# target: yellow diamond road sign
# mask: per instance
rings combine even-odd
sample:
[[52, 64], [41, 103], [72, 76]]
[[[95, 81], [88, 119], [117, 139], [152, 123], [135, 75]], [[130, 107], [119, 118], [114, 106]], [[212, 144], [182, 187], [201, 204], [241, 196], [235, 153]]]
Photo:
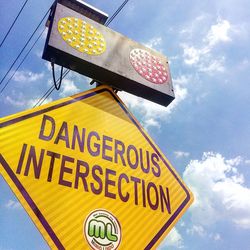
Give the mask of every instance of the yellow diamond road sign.
[[37, 227], [52, 249], [99, 249], [103, 250], [114, 249], [155, 249], [193, 201], [193, 196], [163, 154], [118, 97], [110, 88], [104, 86], [51, 103], [35, 109], [16, 114], [0, 120], [0, 172], [30, 216]]

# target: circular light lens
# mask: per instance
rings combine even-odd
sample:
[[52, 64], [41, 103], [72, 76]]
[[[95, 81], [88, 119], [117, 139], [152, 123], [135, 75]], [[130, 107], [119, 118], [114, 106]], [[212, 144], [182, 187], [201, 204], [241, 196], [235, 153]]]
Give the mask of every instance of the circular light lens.
[[97, 30], [94, 26], [83, 20], [73, 17], [63, 17], [65, 18], [61, 18], [58, 22], [58, 30], [63, 39], [68, 45], [82, 53], [85, 53], [89, 55], [99, 55], [105, 52], [106, 48], [106, 43], [104, 37], [99, 30]]
[[[137, 49], [133, 49], [130, 53], [130, 62], [137, 73], [143, 77], [145, 79], [155, 84], [161, 84], [165, 83], [168, 79], [168, 76], [167, 65], [162, 62], [160, 58], [158, 58], [154, 55], [145, 50], [136, 48]], [[163, 75], [165, 77], [159, 77]]]

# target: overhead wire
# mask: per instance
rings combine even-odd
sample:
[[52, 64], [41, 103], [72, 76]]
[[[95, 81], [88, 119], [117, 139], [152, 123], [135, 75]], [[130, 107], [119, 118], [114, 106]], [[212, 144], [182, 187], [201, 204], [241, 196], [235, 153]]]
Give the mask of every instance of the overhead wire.
[[14, 20], [11, 25], [2, 41], [0, 45], [0, 47], [2, 46], [9, 34], [17, 20], [23, 10], [25, 6], [28, 1], [29, 0], [26, 0], [22, 6], [19, 12]]
[[[42, 100], [49, 92], [55, 88], [55, 87], [53, 84], [44, 94], [33, 106], [33, 108], [37, 106], [39, 106], [45, 101], [46, 97], [42, 102]], [[40, 103], [41, 101], [41, 104]]]
[[1, 89], [0, 94], [2, 93], [12, 79], [20, 67], [24, 62], [28, 56], [31, 51], [34, 47], [38, 41], [39, 40], [46, 29], [46, 26], [39, 35], [35, 41], [32, 45], [31, 47], [26, 54], [22, 60], [19, 64], [17, 68], [15, 70], [11, 76], [5, 84], [3, 88]]
[[109, 26], [109, 25], [120, 12], [128, 2], [130, 0], [125, 0], [115, 12], [108, 20], [105, 25], [105, 26]]
[[[40, 106], [49, 96], [55, 89], [55, 85], [52, 85], [39, 100], [34, 104], [33, 108], [37, 106]], [[67, 69], [63, 72], [62, 79], [71, 71], [68, 69]], [[59, 77], [56, 82], [57, 83], [59, 82], [61, 77]]]
[[15, 64], [25, 49], [35, 34], [36, 32], [37, 31], [44, 20], [49, 12], [51, 8], [45, 13], [45, 14], [39, 23], [36, 28], [33, 32], [31, 36], [30, 36], [28, 40], [18, 55], [12, 64], [9, 68], [8, 70], [2, 79], [1, 78], [0, 85], [1, 85], [9, 73], [12, 69]]
[[[106, 26], [110, 26], [109, 25], [114, 19], [121, 11], [124, 7], [129, 1], [130, 0], [124, 0], [124, 1], [113, 14], [104, 25]], [[33, 107], [33, 108], [37, 106], [40, 106], [50, 95], [55, 89], [55, 86], [53, 86], [48, 90], [46, 92]], [[68, 68], [68, 71], [66, 75], [63, 75], [61, 79], [64, 79], [64, 77], [68, 74], [70, 70]], [[91, 80], [90, 85], [92, 85], [95, 81], [96, 80]], [[60, 78], [57, 80], [58, 82], [60, 79]]]
[[[45, 93], [36, 103], [33, 107], [33, 108], [37, 106], [40, 106], [49, 96], [55, 89], [55, 87], [53, 84]], [[71, 71], [68, 69], [64, 71], [62, 77], [63, 80], [64, 78], [64, 77]], [[91, 80], [90, 85], [93, 85], [95, 81], [96, 80]], [[61, 77], [59, 77], [56, 82], [56, 84], [59, 82]]]

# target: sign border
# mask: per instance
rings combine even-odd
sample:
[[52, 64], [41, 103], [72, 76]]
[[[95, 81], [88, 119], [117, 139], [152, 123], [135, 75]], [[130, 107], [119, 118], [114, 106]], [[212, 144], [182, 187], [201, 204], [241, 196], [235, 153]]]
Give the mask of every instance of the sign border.
[[[145, 133], [140, 125], [136, 120], [130, 113], [125, 106], [113, 92], [110, 88], [106, 86], [102, 86], [102, 87], [93, 91], [76, 97], [72, 96], [72, 99], [45, 108], [40, 110], [33, 111], [32, 113], [26, 114], [20, 116], [0, 123], [0, 129], [8, 126], [22, 121], [36, 116], [67, 105], [89, 98], [98, 94], [106, 91], [110, 94], [133, 123], [141, 133], [153, 149], [158, 155], [162, 161], [180, 185], [183, 189], [187, 195], [185, 199], [174, 213], [169, 219], [161, 228], [152, 239], [145, 248], [145, 250], [151, 249], [156, 243], [168, 228], [171, 224], [183, 210], [186, 205], [191, 199], [190, 193], [183, 183], [170, 166], [165, 160], [162, 155], [153, 143]], [[65, 249], [53, 230], [48, 223], [37, 206], [23, 186], [13, 172], [1, 153], [0, 154], [0, 163], [3, 167], [21, 194], [37, 217], [50, 237], [54, 243], [58, 248], [63, 250]]]

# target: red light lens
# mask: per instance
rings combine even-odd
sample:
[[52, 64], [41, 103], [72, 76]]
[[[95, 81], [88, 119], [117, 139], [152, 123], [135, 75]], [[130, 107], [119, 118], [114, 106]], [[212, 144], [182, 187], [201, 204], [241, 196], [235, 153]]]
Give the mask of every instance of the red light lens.
[[145, 79], [155, 84], [161, 84], [165, 83], [168, 79], [168, 73], [166, 68], [163, 64], [160, 59], [153, 55], [148, 52], [148, 51], [140, 49], [133, 49], [130, 53], [130, 61], [133, 67], [136, 71], [139, 74]]

